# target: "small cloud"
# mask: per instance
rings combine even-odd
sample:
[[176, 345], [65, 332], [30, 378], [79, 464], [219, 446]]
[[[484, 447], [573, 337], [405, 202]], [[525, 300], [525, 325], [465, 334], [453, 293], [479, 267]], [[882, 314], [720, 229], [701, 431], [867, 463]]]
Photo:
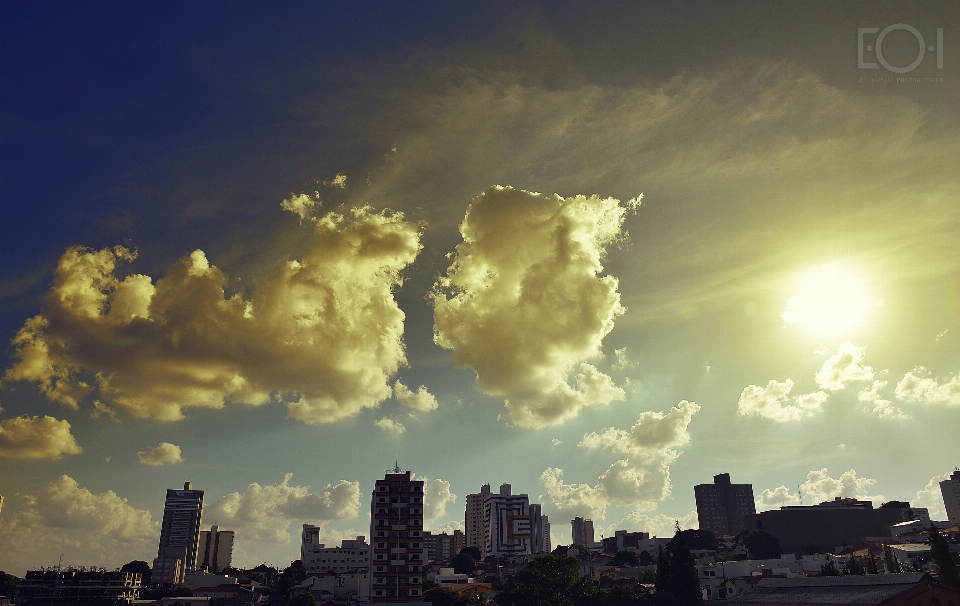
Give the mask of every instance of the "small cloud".
[[179, 446], [166, 442], [162, 442], [150, 451], [142, 451], [138, 452], [138, 458], [141, 464], [153, 466], [162, 466], [168, 464], [175, 464], [183, 462], [182, 452]]
[[335, 177], [328, 179], [323, 180], [322, 183], [325, 186], [332, 187], [340, 189], [346, 189], [347, 176], [341, 173], [337, 173]]
[[111, 462], [112, 457], [108, 456], [104, 458], [104, 461], [107, 463]]
[[832, 351], [828, 346], [824, 344], [820, 344], [820, 345], [813, 353], [816, 355], [821, 357], [826, 356]]
[[90, 417], [98, 419], [103, 418], [118, 424], [120, 419], [117, 416], [116, 411], [99, 400], [95, 400], [93, 403], [94, 410], [90, 413]]
[[847, 448], [847, 445], [844, 443], [842, 443], [838, 445], [837, 448], [842, 450]]
[[945, 336], [948, 332], [948, 329], [947, 329], [938, 334], [934, 339], [938, 342], [945, 337]]
[[789, 396], [795, 383], [790, 379], [786, 379], [783, 383], [772, 380], [764, 387], [752, 385], [745, 388], [740, 397], [737, 414], [747, 416], [759, 416], [779, 422], [794, 421], [820, 412], [822, 405], [828, 398], [828, 394], [822, 391], [799, 395], [794, 397]]
[[394, 386], [394, 397], [403, 405], [420, 411], [427, 412], [438, 409], [438, 402], [434, 396], [428, 392], [425, 386], [421, 385], [417, 392], [413, 392], [398, 380]]
[[854, 345], [851, 341], [846, 341], [839, 346], [837, 353], [828, 358], [817, 373], [815, 378], [820, 388], [835, 391], [844, 389], [848, 382], [861, 382], [873, 380], [875, 375], [874, 370], [869, 366], [861, 365], [867, 348]]
[[552, 447], [556, 447], [562, 445], [563, 441], [557, 438], [555, 438], [551, 440]]
[[36, 458], [59, 459], [65, 454], [74, 455], [82, 452], [70, 430], [70, 423], [65, 420], [59, 420], [49, 416], [22, 417], [0, 420], [0, 457], [15, 458]]
[[375, 422], [376, 426], [389, 433], [400, 435], [405, 433], [406, 429], [404, 425], [391, 419], [385, 417]]
[[319, 203], [319, 201], [306, 194], [302, 193], [298, 195], [291, 194], [291, 197], [282, 201], [281, 206], [283, 209], [300, 217], [301, 223], [305, 220], [312, 218], [315, 209]]

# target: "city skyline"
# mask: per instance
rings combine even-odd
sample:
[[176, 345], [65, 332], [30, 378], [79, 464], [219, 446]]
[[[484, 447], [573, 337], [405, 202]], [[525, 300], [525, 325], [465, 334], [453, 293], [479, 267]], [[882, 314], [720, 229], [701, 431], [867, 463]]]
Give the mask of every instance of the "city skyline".
[[847, 497], [874, 501], [903, 500], [945, 518], [940, 488], [960, 462], [951, 444], [960, 415], [960, 177], [959, 6], [834, 3], [813, 13], [802, 3], [540, 5], [505, 3], [363, 7], [325, 3], [270, 8], [241, 1], [226, 15], [216, 6], [0, 7], [0, 49], [13, 60], [0, 69], [0, 319], [4, 357], [0, 378], [0, 569], [14, 574], [58, 562], [109, 567], [156, 557], [166, 491], [190, 482], [205, 494], [202, 527], [234, 531], [233, 565], [285, 564], [298, 557], [302, 524], [317, 525], [319, 543], [334, 545], [369, 533], [367, 499], [386, 470], [397, 465], [424, 481], [423, 531], [464, 530], [465, 498], [485, 485], [510, 484], [550, 519], [552, 546], [570, 543], [570, 519], [592, 519], [597, 541], [619, 529], [663, 535], [698, 525], [694, 488], [723, 473], [752, 487], [757, 511]]

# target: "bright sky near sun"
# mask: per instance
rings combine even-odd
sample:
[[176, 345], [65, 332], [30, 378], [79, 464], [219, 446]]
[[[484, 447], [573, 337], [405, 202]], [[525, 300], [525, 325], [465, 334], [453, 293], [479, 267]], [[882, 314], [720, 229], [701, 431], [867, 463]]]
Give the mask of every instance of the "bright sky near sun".
[[[754, 487], [758, 510], [843, 496], [909, 502], [943, 516], [937, 481], [960, 464], [954, 438], [960, 418], [960, 88], [958, 4], [798, 3], [470, 4], [242, 3], [84, 6], [7, 3], [0, 7], [0, 113], [0, 311], [5, 351], [0, 377], [0, 569], [14, 574], [57, 563], [111, 567], [155, 558], [165, 491], [188, 480], [207, 494], [203, 523], [237, 531], [236, 565], [285, 564], [298, 557], [301, 524], [321, 524], [326, 544], [368, 533], [369, 491], [395, 461], [427, 481], [427, 528], [439, 531], [463, 527], [464, 495], [506, 482], [544, 506], [556, 544], [568, 543], [573, 516], [590, 517], [602, 535], [621, 529], [662, 534], [697, 525], [693, 487], [723, 472]], [[908, 73], [893, 72], [917, 58], [917, 38], [904, 27], [887, 32], [880, 57], [858, 29], [908, 24], [933, 45], [943, 27], [943, 67], [930, 52]]]

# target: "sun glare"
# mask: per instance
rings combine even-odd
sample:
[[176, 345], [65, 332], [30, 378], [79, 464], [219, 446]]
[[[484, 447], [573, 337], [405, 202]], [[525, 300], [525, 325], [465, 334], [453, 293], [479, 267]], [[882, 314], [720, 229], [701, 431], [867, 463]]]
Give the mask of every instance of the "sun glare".
[[815, 336], [822, 337], [840, 337], [848, 335], [860, 327], [869, 317], [872, 305], [870, 294], [860, 277], [848, 269], [835, 265], [827, 265], [810, 270], [801, 275], [797, 283], [795, 294], [788, 299], [782, 317], [787, 323], [796, 323]]

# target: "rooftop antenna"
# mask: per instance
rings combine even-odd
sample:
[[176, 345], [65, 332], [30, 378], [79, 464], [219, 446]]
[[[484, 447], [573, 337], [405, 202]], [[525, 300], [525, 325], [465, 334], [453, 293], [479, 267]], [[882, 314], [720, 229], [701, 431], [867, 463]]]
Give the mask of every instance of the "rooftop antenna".
[[801, 507], [803, 503], [802, 499], [802, 496], [801, 485], [798, 485], [798, 495], [800, 502]]

